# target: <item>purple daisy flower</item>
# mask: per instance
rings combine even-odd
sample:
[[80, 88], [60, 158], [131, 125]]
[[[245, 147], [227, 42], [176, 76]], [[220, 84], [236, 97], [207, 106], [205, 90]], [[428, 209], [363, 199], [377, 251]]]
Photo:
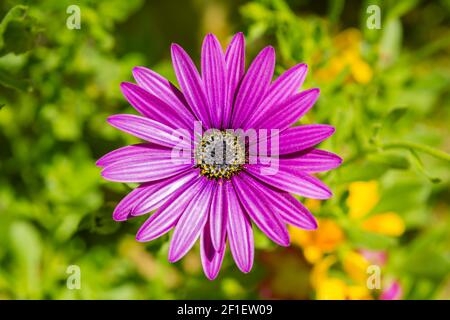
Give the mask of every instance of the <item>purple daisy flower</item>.
[[[172, 45], [172, 59], [180, 90], [154, 71], [141, 67], [133, 68], [133, 74], [137, 84], [121, 83], [122, 91], [128, 101], [143, 116], [129, 115], [115, 115], [108, 118], [110, 125], [148, 142], [116, 149], [97, 161], [97, 165], [103, 168], [102, 176], [110, 181], [141, 184], [119, 203], [113, 213], [113, 219], [120, 221], [156, 210], [138, 231], [136, 239], [143, 242], [152, 240], [174, 229], [169, 248], [169, 262], [175, 262], [182, 258], [200, 237], [201, 257], [204, 272], [210, 280], [218, 275], [227, 244], [239, 269], [245, 273], [251, 271], [254, 255], [253, 224], [279, 245], [288, 246], [290, 241], [286, 223], [305, 229], [317, 229], [317, 222], [312, 215], [291, 193], [310, 198], [323, 199], [331, 197], [330, 189], [312, 174], [332, 169], [340, 165], [341, 159], [334, 154], [313, 147], [333, 134], [334, 128], [328, 125], [311, 125], [291, 126], [311, 108], [319, 96], [319, 89], [314, 89], [298, 92], [306, 76], [307, 67], [304, 63], [294, 66], [272, 82], [275, 63], [275, 53], [272, 47], [263, 48], [245, 72], [245, 46], [243, 34], [237, 33], [224, 53], [216, 37], [210, 34], [205, 37], [202, 48], [201, 75], [186, 52], [177, 44]], [[194, 131], [198, 122], [205, 133]], [[248, 132], [257, 133], [252, 137]]]

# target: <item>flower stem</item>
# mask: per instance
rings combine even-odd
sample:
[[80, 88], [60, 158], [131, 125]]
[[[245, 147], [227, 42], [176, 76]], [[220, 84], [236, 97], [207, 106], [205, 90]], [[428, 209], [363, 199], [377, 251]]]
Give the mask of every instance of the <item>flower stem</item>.
[[403, 141], [401, 142], [394, 142], [386, 143], [381, 145], [381, 148], [386, 149], [404, 148], [409, 149], [413, 149], [430, 155], [434, 157], [445, 161], [450, 162], [450, 154], [449, 154], [444, 151], [439, 150], [422, 144], [411, 142]]

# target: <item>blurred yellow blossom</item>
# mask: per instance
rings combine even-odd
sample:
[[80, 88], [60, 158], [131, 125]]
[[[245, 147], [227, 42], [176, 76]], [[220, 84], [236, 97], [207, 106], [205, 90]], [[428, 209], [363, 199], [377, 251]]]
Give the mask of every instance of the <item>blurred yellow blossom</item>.
[[349, 212], [350, 218], [360, 218], [364, 216], [370, 212], [375, 206], [379, 200], [378, 185], [378, 181], [370, 181], [366, 182], [362, 181], [351, 183], [349, 187], [349, 195], [347, 199], [347, 205], [349, 208]]
[[335, 54], [330, 58], [327, 64], [324, 68], [318, 70], [317, 75], [318, 79], [325, 81], [333, 79], [341, 73], [344, 69], [348, 68], [350, 73], [348, 80], [363, 84], [369, 83], [373, 76], [373, 72], [369, 64], [363, 60], [360, 51], [362, 41], [362, 37], [360, 31], [353, 28], [351, 28], [343, 31], [334, 37], [333, 42], [334, 49], [336, 50]]
[[402, 235], [405, 230], [405, 226], [403, 221], [400, 216], [393, 212], [386, 212], [388, 213], [378, 214], [368, 218], [362, 223], [362, 228], [367, 231], [384, 234], [390, 236], [398, 236]]
[[308, 198], [305, 201], [305, 205], [310, 211], [315, 212], [319, 210], [321, 206], [321, 200]]
[[311, 284], [313, 288], [317, 288], [321, 282], [328, 277], [328, 270], [336, 261], [336, 257], [333, 255], [328, 255], [316, 263], [313, 267], [310, 277]]
[[358, 282], [354, 284], [350, 284], [340, 278], [329, 276], [328, 273], [329, 268], [336, 262], [336, 258], [333, 256], [328, 256], [317, 263], [313, 268], [311, 276], [311, 282], [316, 291], [316, 298], [319, 300], [342, 300], [346, 299], [351, 300], [363, 300], [372, 299], [371, 295], [364, 283]]
[[373, 209], [380, 200], [379, 191], [379, 185], [377, 181], [370, 181], [366, 182], [362, 181], [358, 181], [350, 184], [349, 189], [349, 195], [347, 199], [347, 205], [349, 209], [349, 218], [355, 220], [362, 220], [361, 225], [362, 229], [366, 231], [392, 236], [398, 236], [402, 235], [405, 229], [404, 221], [397, 213], [393, 212], [378, 213], [367, 217], [367, 216]]
[[367, 270], [369, 263], [364, 257], [364, 256], [357, 252], [353, 251], [348, 251], [345, 255], [343, 259], [343, 268], [346, 273], [355, 281], [364, 284], [367, 278]]
[[337, 246], [343, 243], [344, 239], [344, 233], [338, 224], [330, 219], [318, 219], [318, 229], [313, 231], [307, 231], [291, 226], [289, 226], [291, 242], [303, 248], [304, 255], [307, 261], [311, 263], [315, 263], [322, 258], [323, 254], [334, 251]]
[[321, 281], [316, 289], [316, 296], [317, 300], [342, 300], [346, 298], [347, 287], [344, 281], [340, 279], [336, 278], [326, 278]]

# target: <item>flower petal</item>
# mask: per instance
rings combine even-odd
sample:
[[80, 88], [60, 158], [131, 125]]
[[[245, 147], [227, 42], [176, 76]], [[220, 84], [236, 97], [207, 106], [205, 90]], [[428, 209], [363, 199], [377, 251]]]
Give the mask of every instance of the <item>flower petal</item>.
[[157, 97], [164, 101], [177, 111], [175, 112], [180, 115], [187, 123], [191, 124], [196, 120], [190, 109], [182, 93], [169, 81], [157, 73], [144, 67], [135, 67], [133, 70], [133, 75], [138, 85]]
[[289, 246], [289, 234], [285, 225], [278, 214], [272, 211], [266, 201], [263, 193], [259, 189], [259, 183], [253, 179], [251, 179], [246, 173], [242, 172], [237, 176], [233, 177], [232, 181], [239, 199], [246, 211], [258, 227], [262, 231], [272, 240], [276, 243], [282, 246]]
[[161, 99], [145, 90], [137, 85], [130, 83], [124, 82], [120, 84], [122, 92], [130, 104], [139, 112], [143, 115], [153, 120], [161, 123], [175, 129], [182, 128], [190, 129], [193, 125], [194, 118], [191, 116], [192, 121], [186, 121], [186, 119], [178, 113], [178, 108], [173, 107]]
[[272, 112], [271, 108], [274, 106], [284, 102], [298, 91], [305, 79], [307, 72], [307, 64], [299, 64], [286, 71], [272, 83], [264, 99], [257, 110], [253, 112], [243, 126], [245, 128], [252, 128], [254, 123], [253, 121], [261, 112], [264, 116], [260, 117], [264, 119], [267, 115], [267, 111]]
[[245, 41], [243, 33], [239, 32], [234, 36], [226, 50], [225, 57], [226, 64], [227, 70], [227, 92], [225, 108], [223, 115], [222, 124], [222, 128], [226, 129], [229, 128], [231, 119], [233, 105], [239, 85], [244, 75], [245, 71]]
[[279, 190], [273, 188], [263, 183], [260, 183], [260, 190], [264, 193], [265, 197], [269, 200], [274, 211], [278, 213], [284, 222], [288, 223], [297, 227], [308, 230], [312, 230], [317, 229], [317, 222], [313, 215], [309, 211], [305, 206], [300, 203], [297, 199], [290, 194], [286, 192]]
[[135, 183], [140, 183], [164, 179], [191, 168], [192, 166], [190, 158], [188, 160], [181, 158], [173, 158], [169, 155], [152, 158], [140, 155], [142, 156], [126, 158], [119, 162], [114, 163], [107, 166], [102, 170], [101, 174], [105, 179], [116, 182]]
[[293, 124], [300, 118], [309, 111], [316, 101], [320, 93], [319, 89], [313, 88], [315, 89], [309, 89], [295, 95], [281, 103], [273, 105], [264, 112], [258, 113], [252, 121], [252, 127], [255, 129], [262, 128], [266, 129], [273, 128], [278, 128], [281, 132]]
[[144, 140], [168, 147], [174, 147], [191, 148], [191, 140], [188, 132], [185, 133], [181, 132], [182, 136], [179, 135], [180, 131], [176, 131], [171, 128], [153, 120], [135, 115], [123, 114], [117, 114], [109, 117], [107, 120], [111, 125], [121, 130]]
[[316, 173], [330, 170], [335, 168], [339, 166], [342, 162], [341, 158], [335, 154], [322, 150], [317, 149], [313, 149], [305, 153], [294, 153], [290, 154], [288, 158], [279, 158], [280, 165], [291, 167], [293, 167], [306, 173]]
[[152, 192], [147, 195], [147, 197], [136, 203], [130, 215], [138, 216], [149, 212], [157, 208], [161, 203], [163, 201], [168, 198], [171, 194], [179, 189], [184, 189], [189, 187], [193, 184], [202, 179], [197, 170], [188, 169], [187, 172], [170, 178], [165, 180], [165, 182], [157, 186]]
[[273, 74], [275, 62], [275, 53], [273, 48], [269, 46], [263, 49], [253, 61], [244, 77], [237, 93], [232, 116], [232, 128], [240, 128], [251, 112], [257, 108], [263, 99], [270, 85]]
[[205, 274], [209, 280], [214, 280], [217, 276], [220, 270], [222, 263], [225, 251], [226, 245], [225, 238], [221, 246], [220, 244], [221, 249], [216, 251], [212, 243], [211, 238], [211, 231], [209, 228], [210, 223], [207, 223], [204, 228], [202, 233], [200, 237], [201, 258], [203, 269]]
[[211, 117], [212, 125], [215, 128], [220, 128], [223, 111], [225, 107], [225, 101], [227, 89], [226, 84], [226, 69], [225, 58], [220, 44], [217, 38], [212, 34], [208, 34], [204, 40], [202, 48], [202, 77], [209, 104], [209, 113]]
[[226, 229], [227, 211], [227, 204], [224, 193], [224, 188], [223, 183], [217, 183], [215, 188], [213, 197], [211, 205], [211, 209], [209, 219], [211, 234], [211, 240], [215, 250], [219, 251], [223, 248], [221, 247], [225, 242]]
[[227, 233], [231, 252], [238, 268], [245, 273], [249, 272], [252, 268], [254, 256], [254, 243], [252, 227], [250, 219], [245, 212], [244, 212], [233, 187], [231, 183], [227, 182], [224, 185], [224, 191], [226, 199], [228, 216], [227, 221]]
[[172, 54], [172, 59], [175, 72], [183, 93], [197, 119], [200, 120], [205, 128], [210, 128], [211, 126], [210, 116], [208, 110], [208, 101], [204, 90], [204, 86], [196, 67], [186, 52], [177, 44], [172, 44], [171, 50]]
[[335, 132], [335, 128], [333, 126], [321, 124], [313, 124], [311, 125], [304, 125], [290, 128], [280, 133], [279, 140], [279, 154], [287, 154], [296, 152], [304, 150], [314, 146], [318, 144], [323, 141], [329, 137]]
[[301, 171], [294, 168], [279, 166], [277, 173], [272, 175], [262, 174], [261, 169], [264, 167], [257, 165], [251, 165], [246, 168], [246, 171], [258, 179], [272, 186], [282, 190], [300, 195], [305, 197], [317, 199], [329, 199], [332, 195], [331, 190], [322, 182], [318, 179]]
[[133, 158], [147, 157], [150, 158], [160, 157], [161, 155], [165, 155], [172, 152], [171, 149], [167, 148], [157, 145], [149, 143], [142, 143], [123, 147], [112, 151], [106, 154], [96, 161], [96, 165], [100, 167], [105, 167], [109, 165]]
[[209, 181], [203, 179], [203, 189], [199, 191], [196, 197], [192, 199], [181, 216], [178, 222], [172, 237], [169, 250], [169, 262], [175, 262], [182, 258], [191, 248], [197, 240], [207, 221], [208, 215], [210, 208], [213, 192], [213, 184]]
[[182, 188], [173, 193], [166, 201], [140, 228], [136, 236], [136, 240], [142, 242], [150, 241], [157, 238], [171, 230], [176, 224], [179, 218], [184, 211], [190, 201], [194, 198], [196, 194], [201, 188], [201, 180], [199, 179], [187, 188]]
[[400, 284], [397, 280], [393, 280], [393, 281], [390, 286], [386, 289], [384, 289], [380, 296], [379, 300], [398, 300], [402, 299], [403, 293], [403, 292], [402, 288]]
[[122, 221], [127, 219], [132, 215], [134, 216], [146, 213], [157, 208], [163, 201], [179, 188], [186, 185], [198, 178], [198, 173], [190, 170], [186, 172], [170, 178], [143, 184], [136, 188], [121, 200], [113, 212], [113, 219], [117, 221]]
[[130, 216], [133, 209], [136, 203], [141, 200], [146, 198], [148, 194], [154, 190], [154, 183], [150, 184], [144, 184], [137, 188], [136, 188], [124, 197], [115, 208], [113, 214], [113, 219], [116, 221], [122, 221], [127, 220]]

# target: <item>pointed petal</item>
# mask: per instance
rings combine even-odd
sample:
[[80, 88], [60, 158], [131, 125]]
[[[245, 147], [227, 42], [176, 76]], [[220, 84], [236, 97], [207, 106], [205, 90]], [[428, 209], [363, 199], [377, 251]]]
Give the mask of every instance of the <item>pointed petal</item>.
[[312, 147], [327, 139], [329, 137], [335, 132], [335, 128], [333, 126], [321, 124], [313, 124], [311, 125], [304, 125], [290, 128], [282, 132], [279, 137], [279, 154], [288, 154], [304, 150]]
[[270, 85], [273, 74], [275, 62], [275, 53], [273, 47], [265, 47], [253, 61], [244, 77], [237, 93], [232, 116], [231, 128], [240, 128], [251, 112], [257, 108], [262, 101]]
[[108, 165], [102, 170], [101, 174], [105, 179], [116, 182], [135, 183], [140, 183], [159, 180], [167, 178], [191, 168], [192, 166], [190, 159], [187, 160], [182, 158], [172, 158], [171, 155], [163, 156], [156, 158], [150, 158], [140, 155], [142, 156], [126, 158], [119, 162]]
[[201, 258], [203, 269], [205, 274], [209, 280], [214, 280], [217, 276], [220, 270], [222, 263], [225, 251], [226, 244], [224, 239], [224, 243], [220, 245], [221, 249], [216, 251], [212, 244], [211, 237], [211, 231], [209, 228], [209, 223], [207, 223], [204, 228], [200, 238]]
[[192, 120], [190, 122], [185, 120], [177, 111], [179, 110], [173, 107], [161, 99], [145, 90], [137, 85], [130, 83], [124, 82], [120, 84], [122, 92], [130, 104], [140, 113], [148, 118], [161, 123], [169, 127], [177, 129], [180, 128], [190, 129], [193, 125], [194, 118], [191, 116]]
[[211, 240], [215, 250], [219, 251], [224, 243], [226, 232], [227, 208], [227, 204], [225, 199], [223, 183], [218, 183], [217, 182], [212, 201], [209, 221], [210, 225], [209, 227], [211, 231]]
[[181, 116], [187, 123], [192, 125], [195, 120], [195, 118], [182, 93], [169, 81], [157, 73], [149, 69], [142, 67], [135, 67], [133, 70], [133, 75], [138, 85], [160, 99], [164, 101], [177, 111], [174, 111]]
[[116, 207], [113, 213], [113, 219], [117, 221], [122, 221], [128, 219], [130, 216], [143, 214], [155, 209], [168, 197], [175, 191], [184, 185], [188, 185], [197, 178], [198, 180], [198, 173], [194, 171], [189, 171], [170, 178], [146, 183], [141, 185], [135, 189], [122, 199]]
[[230, 248], [231, 251], [236, 264], [241, 271], [245, 273], [249, 272], [252, 268], [254, 256], [254, 241], [251, 221], [247, 214], [244, 212], [233, 187], [229, 181], [224, 184], [224, 191], [226, 199], [228, 215], [227, 222], [227, 231]]
[[264, 183], [260, 183], [260, 188], [263, 193], [270, 203], [275, 212], [279, 214], [283, 221], [290, 224], [306, 230], [312, 230], [317, 229], [317, 222], [313, 215], [309, 211], [306, 207], [301, 204], [297, 199], [288, 193], [271, 187]]
[[252, 125], [253, 128], [263, 128], [267, 129], [272, 128], [278, 128], [281, 132], [293, 124], [310, 110], [318, 98], [320, 93], [319, 89], [314, 88], [309, 90], [304, 91], [293, 96], [282, 103], [273, 105], [264, 112], [258, 113], [257, 117], [253, 118]]
[[126, 160], [130, 158], [138, 158], [143, 157], [154, 158], [171, 153], [171, 149], [161, 146], [149, 143], [142, 143], [123, 147], [112, 151], [106, 154], [96, 161], [96, 165], [100, 167], [105, 167], [111, 164], [117, 163]]
[[113, 219], [116, 221], [123, 221], [128, 219], [131, 215], [131, 213], [136, 203], [147, 197], [148, 193], [153, 190], [151, 183], [150, 185], [144, 184], [137, 188], [136, 188], [123, 198], [115, 208], [113, 214]]
[[246, 173], [242, 172], [233, 178], [233, 184], [240, 201], [248, 214], [258, 227], [262, 231], [274, 242], [282, 246], [288, 246], [290, 241], [288, 232], [286, 226], [282, 221], [280, 217], [277, 213], [273, 212], [259, 189], [259, 183], [253, 179], [251, 179]]
[[244, 75], [245, 71], [245, 40], [242, 32], [235, 34], [228, 47], [225, 54], [225, 58], [227, 70], [227, 87], [226, 106], [223, 115], [222, 128], [229, 128], [231, 119], [233, 105], [239, 85]]
[[284, 102], [298, 91], [305, 79], [307, 72], [307, 64], [299, 64], [286, 71], [272, 83], [264, 99], [257, 110], [253, 112], [243, 126], [245, 128], [252, 128], [254, 123], [253, 121], [260, 112], [264, 114], [263, 118], [267, 115], [266, 112], [276, 105], [278, 105]]
[[195, 196], [201, 186], [201, 180], [197, 180], [187, 188], [182, 188], [173, 193], [166, 201], [140, 228], [136, 236], [136, 240], [142, 242], [150, 241], [157, 238], [171, 230], [176, 224], [179, 218], [184, 211], [188, 204]]
[[192, 201], [190, 202], [181, 216], [178, 222], [172, 237], [169, 250], [169, 262], [175, 262], [182, 258], [192, 247], [202, 231], [207, 221], [209, 211], [212, 197], [213, 185], [210, 181], [204, 180], [204, 187]]
[[172, 60], [177, 78], [183, 93], [193, 112], [198, 120], [202, 121], [203, 126], [207, 128], [211, 128], [210, 116], [208, 110], [208, 101], [204, 89], [204, 85], [196, 67], [186, 52], [177, 44], [173, 44], [171, 48], [172, 54]]
[[209, 104], [209, 113], [211, 117], [212, 125], [215, 128], [220, 128], [223, 111], [225, 107], [225, 101], [227, 89], [226, 84], [226, 69], [225, 58], [220, 44], [217, 38], [212, 34], [208, 34], [204, 40], [202, 48], [202, 76]]
[[112, 126], [118, 128], [118, 129], [133, 135], [144, 140], [160, 145], [168, 147], [181, 147], [190, 148], [190, 137], [187, 131], [182, 141], [173, 129], [153, 120], [134, 115], [124, 114], [117, 114], [109, 117], [107, 120]]
[[293, 167], [297, 169], [306, 173], [316, 173], [330, 170], [338, 167], [342, 162], [341, 158], [335, 154], [322, 150], [317, 149], [313, 149], [305, 153], [302, 152], [298, 153], [293, 153], [288, 156], [288, 158], [280, 158], [280, 165], [284, 166]]
[[149, 212], [159, 207], [161, 203], [165, 201], [171, 194], [179, 189], [184, 189], [188, 188], [199, 180], [202, 180], [197, 170], [188, 169], [186, 173], [180, 174], [165, 180], [163, 183], [159, 184], [143, 199], [136, 203], [131, 213], [134, 216], [138, 216]]
[[317, 199], [329, 199], [332, 195], [331, 191], [325, 184], [315, 177], [307, 174], [294, 168], [279, 166], [277, 174], [272, 175], [262, 174], [261, 171], [262, 166], [256, 165], [246, 167], [246, 172], [247, 172], [258, 179], [276, 188], [292, 193], [300, 195], [305, 197]]

